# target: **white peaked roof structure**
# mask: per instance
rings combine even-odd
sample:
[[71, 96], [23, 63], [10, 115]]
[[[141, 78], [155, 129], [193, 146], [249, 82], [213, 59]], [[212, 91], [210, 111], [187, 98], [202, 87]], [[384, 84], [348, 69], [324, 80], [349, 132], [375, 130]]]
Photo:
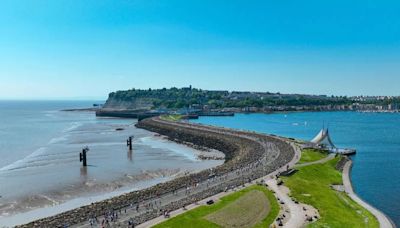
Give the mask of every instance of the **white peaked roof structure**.
[[315, 138], [311, 140], [312, 143], [320, 145], [323, 145], [327, 147], [336, 148], [336, 147], [333, 143], [330, 137], [328, 128], [323, 128], [315, 137]]

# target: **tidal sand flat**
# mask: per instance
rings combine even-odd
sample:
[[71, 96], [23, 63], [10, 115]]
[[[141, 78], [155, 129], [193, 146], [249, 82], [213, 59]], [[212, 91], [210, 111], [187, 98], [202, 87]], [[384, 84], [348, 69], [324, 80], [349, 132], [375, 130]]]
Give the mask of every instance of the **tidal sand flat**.
[[[28, 104], [33, 107], [23, 115], [17, 107], [13, 115], [15, 126], [8, 122], [6, 137], [10, 138], [8, 146], [6, 140], [1, 142], [0, 155], [7, 158], [0, 165], [0, 226], [10, 226], [28, 222], [32, 220], [47, 216], [127, 192], [147, 187], [165, 181], [188, 172], [194, 172], [222, 164], [223, 160], [201, 160], [198, 156], [205, 153], [186, 146], [174, 143], [147, 131], [134, 127], [134, 121], [125, 119], [101, 118], [95, 118], [93, 113], [87, 112], [64, 112], [56, 111], [60, 104], [38, 104]], [[32, 130], [29, 134], [22, 132], [29, 142], [29, 137], [36, 138], [41, 142], [27, 145], [12, 144], [14, 137], [20, 135], [19, 131], [29, 130], [32, 126], [25, 122], [28, 115], [33, 124], [40, 122], [36, 131]], [[79, 153], [85, 145], [89, 147], [88, 158], [88, 165], [85, 169], [79, 161]], [[134, 135], [133, 146], [133, 151], [129, 152], [126, 146], [126, 138]], [[13, 154], [9, 156], [9, 148], [13, 148]]]

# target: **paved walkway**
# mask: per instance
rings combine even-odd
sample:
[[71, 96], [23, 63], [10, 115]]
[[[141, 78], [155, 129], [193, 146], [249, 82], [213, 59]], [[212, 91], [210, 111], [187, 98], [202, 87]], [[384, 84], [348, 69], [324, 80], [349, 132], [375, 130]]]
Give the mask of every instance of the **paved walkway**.
[[[303, 227], [307, 224], [306, 220], [307, 216], [319, 216], [319, 215], [316, 209], [308, 205], [301, 204], [297, 204], [290, 198], [288, 190], [283, 186], [278, 186], [276, 181], [273, 177], [279, 173], [285, 171], [285, 167], [274, 172], [269, 175], [262, 178], [269, 187], [270, 189], [274, 191], [276, 196], [284, 203], [284, 210], [280, 212], [286, 216], [282, 227], [293, 228], [299, 228]], [[387, 216], [359, 198], [353, 191], [349, 175], [349, 173], [351, 166], [351, 160], [345, 166], [343, 172], [343, 183], [347, 194], [356, 202], [368, 210], [378, 219], [381, 228], [394, 228], [396, 227]], [[170, 213], [171, 218], [177, 216], [202, 205], [206, 205], [206, 202], [211, 199], [217, 202], [219, 199], [236, 191], [231, 191], [229, 192], [224, 192], [205, 199], [197, 203], [187, 206], [186, 210], [180, 209]], [[302, 152], [296, 147], [295, 151], [296, 151], [295, 155], [292, 161], [288, 163], [289, 167], [302, 167], [311, 165], [324, 163], [332, 159], [336, 156], [333, 154], [328, 155], [327, 157], [317, 161], [296, 165], [299, 160]], [[159, 217], [137, 226], [139, 228], [151, 227], [167, 220], [163, 215]], [[247, 183], [246, 187], [252, 185]]]
[[[369, 211], [377, 218], [381, 228], [394, 228], [396, 227], [390, 219], [383, 213], [369, 204], [364, 201], [360, 198], [358, 196], [353, 190], [352, 184], [350, 178], [350, 170], [352, 165], [352, 161], [350, 160], [345, 164], [342, 177], [343, 179], [343, 184], [345, 191], [351, 199], [352, 199], [360, 205]], [[335, 156], [335, 154], [329, 154], [326, 158], [316, 161], [297, 165], [294, 167], [302, 167], [311, 165], [324, 163], [328, 161], [333, 159]]]
[[[279, 201], [284, 203], [284, 210], [285, 218], [283, 222], [283, 226], [281, 227], [288, 228], [300, 228], [305, 226], [308, 222], [306, 217], [312, 217], [314, 220], [314, 216], [319, 217], [318, 211], [314, 208], [308, 205], [302, 204], [297, 204], [293, 201], [289, 195], [289, 189], [284, 186], [278, 186], [276, 179], [270, 179], [266, 181], [266, 183], [270, 189], [274, 191], [277, 198], [279, 198]], [[288, 213], [285, 213], [287, 209]]]
[[343, 176], [342, 174], [343, 180], [343, 186], [344, 184], [345, 191], [349, 196], [352, 199], [360, 205], [372, 213], [378, 220], [381, 228], [394, 228], [396, 227], [388, 217], [383, 213], [369, 204], [367, 203], [357, 196], [353, 189], [351, 182], [350, 176], [350, 172], [352, 164], [352, 161], [348, 161], [345, 165], [343, 171]]
[[[283, 210], [279, 213], [287, 215], [283, 222], [283, 228], [299, 228], [303, 227], [308, 223], [306, 220], [307, 216], [319, 216], [318, 211], [314, 208], [308, 205], [300, 204], [296, 204], [289, 195], [289, 190], [284, 186], [278, 186], [274, 176], [281, 172], [285, 171], [286, 168], [282, 168], [262, 178], [269, 187], [269, 188], [275, 192], [276, 197], [284, 203]], [[351, 161], [345, 164], [343, 172], [343, 183], [347, 194], [356, 202], [371, 212], [378, 219], [381, 228], [395, 228], [395, 226], [388, 217], [381, 212], [362, 200], [354, 193], [349, 176], [349, 172], [351, 167]], [[241, 187], [229, 192], [223, 192], [186, 207], [186, 210], [182, 209], [177, 210], [170, 213], [170, 217], [172, 218], [203, 205], [205, 205], [208, 200], [212, 199], [217, 202], [223, 197], [243, 188]], [[336, 156], [333, 154], [328, 155], [327, 157], [317, 161], [296, 165], [299, 160], [302, 152], [296, 147], [295, 151], [295, 155], [292, 161], [288, 163], [289, 167], [302, 167], [311, 165], [324, 163], [332, 159]], [[159, 217], [137, 226], [139, 228], [151, 227], [167, 220], [163, 215]], [[247, 187], [253, 184], [246, 184]]]
[[294, 167], [297, 168], [303, 167], [316, 164], [321, 164], [333, 159], [334, 157], [335, 159], [335, 154], [331, 153], [328, 156], [322, 159], [315, 161], [306, 163], [298, 164]]
[[[244, 138], [247, 138], [256, 142], [263, 146], [264, 150], [269, 152], [255, 164], [252, 164], [239, 170], [235, 170], [222, 176], [216, 177], [212, 179], [199, 183], [195, 186], [190, 187], [190, 189], [180, 189], [172, 193], [165, 194], [160, 197], [141, 202], [138, 208], [134, 205], [130, 207], [123, 209], [118, 214], [118, 224], [127, 224], [133, 217], [142, 215], [151, 210], [158, 210], [164, 206], [168, 205], [173, 202], [176, 202], [180, 200], [205, 191], [210, 188], [221, 185], [221, 183], [228, 183], [232, 180], [236, 180], [239, 178], [247, 176], [251, 176], [255, 169], [268, 166], [274, 160], [273, 158], [277, 155], [273, 153], [276, 149], [275, 144], [264, 140], [261, 140], [257, 137], [245, 134], [240, 134], [233, 131], [228, 131], [224, 129], [224, 133], [230, 135], [239, 135]], [[300, 150], [293, 144], [291, 144], [295, 150], [295, 156], [289, 163], [269, 175], [275, 175], [286, 170], [287, 165], [292, 168], [300, 157]], [[205, 126], [198, 126], [196, 125], [192, 128], [199, 129], [207, 128], [209, 131], [218, 132], [222, 129], [216, 129]], [[150, 224], [156, 224], [163, 221], [162, 216], [158, 217], [158, 218], [151, 220]], [[72, 227], [91, 227], [88, 221], [74, 226]], [[170, 214], [177, 214], [183, 211], [178, 210]], [[185, 207], [188, 208], [195, 208], [196, 204]], [[217, 197], [218, 199], [219, 194], [209, 198]], [[140, 227], [149, 227], [144, 225]], [[99, 227], [98, 223], [95, 227]], [[114, 227], [114, 224], [110, 225]]]
[[[217, 202], [222, 198], [239, 190], [243, 189], [243, 187], [241, 187], [234, 190], [235, 191], [223, 192], [218, 194], [211, 197], [209, 197], [198, 202], [187, 206], [185, 209], [182, 208], [175, 211], [169, 213], [170, 217], [171, 218], [175, 217], [186, 212], [207, 204], [206, 203], [207, 201], [212, 200], [215, 202]], [[159, 216], [159, 217], [141, 224], [136, 227], [139, 228], [145, 228], [154, 226], [163, 222], [169, 219], [170, 218], [166, 218], [163, 216]], [[250, 186], [250, 184], [248, 184], [244, 187], [246, 187]]]
[[[181, 209], [174, 211], [170, 213], [170, 218], [172, 218], [184, 213], [188, 211], [188, 210], [192, 210], [200, 206], [205, 205], [207, 201], [211, 199], [215, 201], [216, 202], [222, 198], [222, 197], [226, 196], [246, 187], [253, 185], [255, 182], [263, 180], [267, 180], [275, 181], [274, 178], [276, 175], [286, 170], [287, 165], [291, 168], [295, 166], [295, 165], [299, 160], [301, 155], [301, 151], [296, 145], [292, 144], [293, 147], [295, 151], [295, 155], [291, 161], [285, 166], [273, 172], [266, 176], [245, 185], [245, 187], [240, 187], [235, 189], [235, 191], [223, 192], [218, 194], [211, 197], [209, 197], [194, 204], [192, 204], [186, 207], [186, 210]], [[151, 227], [155, 225], [159, 224], [167, 220], [169, 220], [163, 216], [160, 216], [152, 220], [146, 222], [137, 226], [139, 228], [144, 228]], [[302, 226], [285, 226], [289, 228], [295, 228], [300, 227]], [[294, 218], [298, 219], [299, 215], [295, 215]], [[305, 221], [305, 218], [302, 218], [303, 221]], [[277, 192], [276, 190], [273, 191]], [[290, 197], [289, 200], [291, 201]], [[292, 203], [294, 204], [293, 200]], [[291, 210], [290, 213], [292, 213]]]

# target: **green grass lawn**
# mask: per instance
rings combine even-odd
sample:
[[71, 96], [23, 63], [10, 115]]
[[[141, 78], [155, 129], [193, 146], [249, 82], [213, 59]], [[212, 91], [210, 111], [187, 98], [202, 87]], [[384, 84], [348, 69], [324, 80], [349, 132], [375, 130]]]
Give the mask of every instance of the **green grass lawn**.
[[[202, 206], [170, 219], [153, 227], [160, 228], [177, 228], [181, 227], [190, 228], [203, 228], [224, 227], [217, 224], [224, 224], [225, 226], [229, 226], [227, 222], [233, 222], [229, 220], [237, 219], [240, 215], [244, 220], [252, 222], [253, 227], [259, 228], [264, 227], [269, 227], [269, 225], [273, 223], [279, 212], [279, 206], [275, 197], [265, 186], [252, 186], [237, 192], [236, 192], [224, 197], [219, 201], [213, 205], [209, 206]], [[266, 208], [264, 207], [266, 201], [268, 203]], [[268, 209], [267, 213], [265, 213], [265, 209]], [[260, 197], [264, 197], [265, 198], [260, 200]], [[223, 217], [227, 217], [225, 221]], [[238, 223], [238, 227], [242, 225]], [[263, 192], [263, 195], [258, 194]], [[261, 218], [260, 215], [264, 215]], [[210, 221], [215, 221], [215, 223]]]
[[312, 149], [306, 149], [302, 150], [300, 161], [297, 163], [300, 164], [317, 161], [324, 158], [328, 156], [328, 153], [323, 151]]
[[311, 205], [317, 209], [318, 209], [321, 217], [318, 221], [309, 225], [309, 227], [331, 227], [336, 228], [365, 227], [379, 227], [377, 219], [369, 212], [350, 199], [346, 194], [347, 193], [338, 192], [330, 188], [330, 184], [342, 184], [342, 174], [334, 168], [338, 160], [339, 162], [340, 156], [323, 164], [317, 164], [299, 168], [295, 174], [289, 177], [282, 177], [286, 185], [291, 191], [291, 195], [299, 201], [303, 203]]
[[268, 214], [270, 210], [269, 202], [263, 191], [256, 190], [252, 190], [233, 202], [221, 209], [213, 213], [206, 216], [207, 220], [219, 225], [223, 227], [235, 227], [250, 228], [254, 226], [265, 218]]
[[182, 115], [174, 115], [170, 114], [172, 115], [162, 115], [160, 118], [164, 120], [171, 121], [178, 121], [182, 119]]

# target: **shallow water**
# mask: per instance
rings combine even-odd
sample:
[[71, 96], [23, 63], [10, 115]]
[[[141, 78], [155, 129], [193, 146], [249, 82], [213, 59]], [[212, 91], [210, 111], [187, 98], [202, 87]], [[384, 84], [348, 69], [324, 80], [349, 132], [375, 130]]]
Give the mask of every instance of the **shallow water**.
[[[135, 120], [108, 118], [96, 118], [93, 112], [62, 112], [57, 110], [74, 107], [88, 107], [91, 102], [12, 102], [0, 102], [1, 111], [0, 136], [1, 140], [0, 147], [0, 207], [0, 225], [11, 225], [21, 222], [25, 222], [46, 215], [46, 210], [52, 212], [61, 211], [92, 202], [96, 199], [102, 199], [126, 191], [138, 189], [170, 179], [187, 171], [192, 172], [218, 165], [224, 161], [207, 160], [203, 161], [197, 158], [198, 151], [185, 146], [170, 142], [147, 131], [134, 127]], [[84, 168], [79, 161], [79, 153], [85, 145], [89, 147], [88, 158], [88, 167]], [[127, 151], [126, 140], [130, 135], [134, 136], [132, 152]], [[59, 205], [55, 208], [35, 210], [50, 205]], [[118, 132], [116, 128], [124, 128]], [[20, 214], [27, 211], [33, 212]]]
[[336, 112], [309, 112], [305, 113], [275, 114], [238, 114], [233, 117], [203, 117], [193, 122], [268, 133], [307, 140], [311, 140], [319, 131], [324, 125], [329, 127], [332, 139], [338, 147], [353, 148], [357, 149], [357, 154], [352, 157], [354, 164], [351, 175], [354, 187], [357, 194], [371, 204], [385, 213], [399, 226], [400, 224], [400, 194], [398, 194], [400, 187], [400, 114], [378, 113]]

